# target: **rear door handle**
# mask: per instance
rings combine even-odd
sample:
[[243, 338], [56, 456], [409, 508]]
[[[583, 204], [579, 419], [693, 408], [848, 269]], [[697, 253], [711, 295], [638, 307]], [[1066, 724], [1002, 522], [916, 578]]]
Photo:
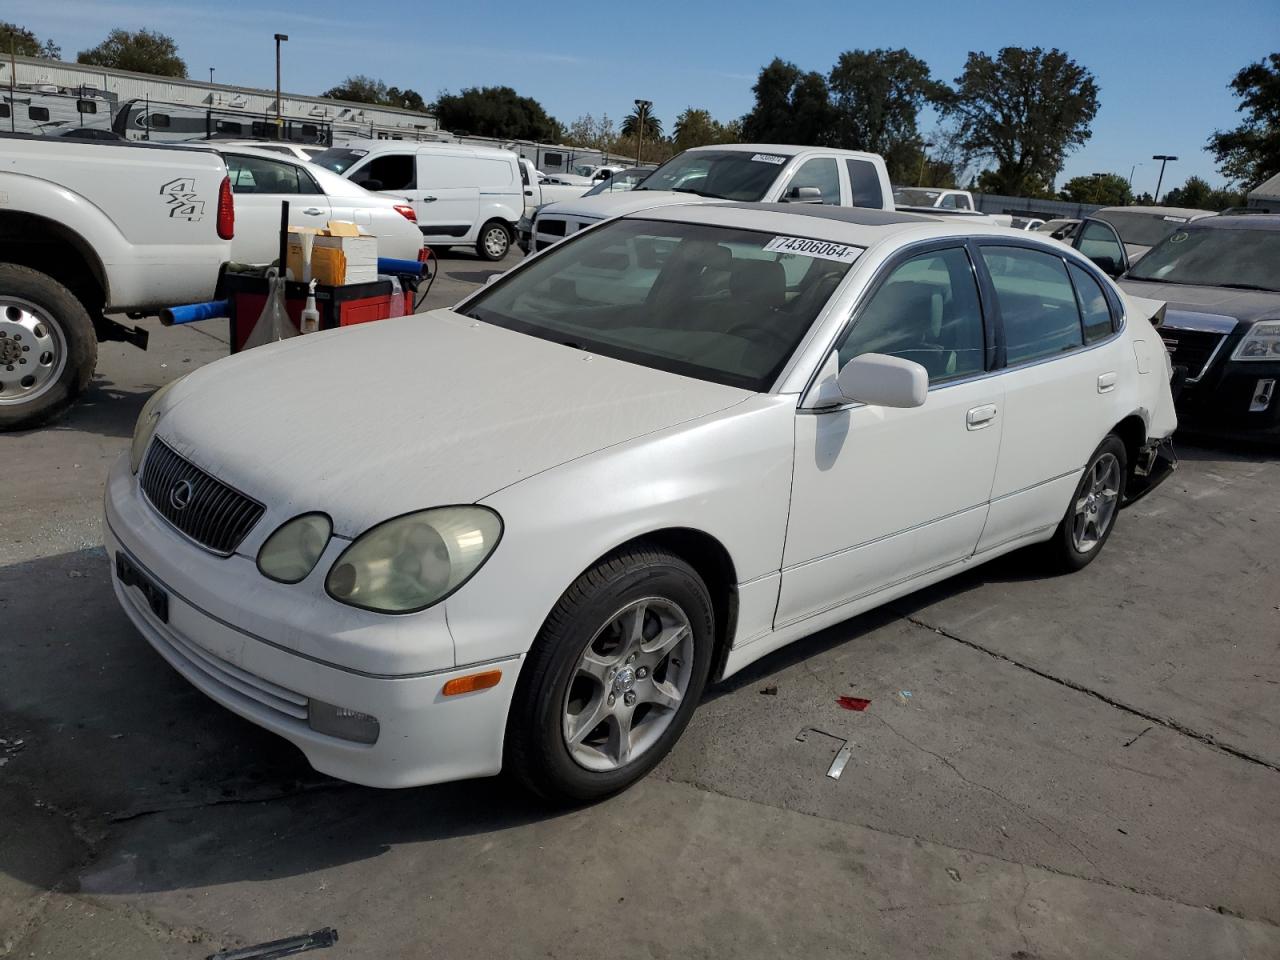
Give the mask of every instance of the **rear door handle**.
[[320, 215], [323, 211], [319, 208], [315, 207], [310, 207], [303, 210], [302, 212], [307, 215], [314, 216]]
[[1099, 376], [1097, 380], [1097, 389], [1099, 393], [1106, 393], [1114, 390], [1117, 380], [1117, 374], [1113, 372], [1108, 372]]
[[996, 418], [997, 408], [993, 403], [969, 409], [966, 417], [967, 429], [972, 430], [982, 429], [987, 426]]
[[422, 200], [423, 203], [428, 203], [435, 202], [438, 198], [434, 196], [425, 196]]

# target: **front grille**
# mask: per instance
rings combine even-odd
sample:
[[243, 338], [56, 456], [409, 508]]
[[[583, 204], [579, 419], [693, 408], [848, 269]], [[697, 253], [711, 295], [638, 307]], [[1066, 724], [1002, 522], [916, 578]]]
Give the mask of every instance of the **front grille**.
[[564, 237], [566, 234], [566, 221], [562, 220], [542, 218], [538, 220], [536, 226], [536, 231], [541, 234], [552, 236]]
[[1158, 331], [1171, 357], [1172, 365], [1183, 367], [1186, 371], [1187, 382], [1196, 382], [1202, 377], [1224, 339], [1224, 334], [1219, 333], [1171, 328], [1163, 325]]
[[193, 540], [215, 553], [230, 556], [265, 512], [263, 505], [226, 485], [187, 460], [158, 438], [152, 441], [142, 473], [141, 487], [148, 501], [172, 525]]

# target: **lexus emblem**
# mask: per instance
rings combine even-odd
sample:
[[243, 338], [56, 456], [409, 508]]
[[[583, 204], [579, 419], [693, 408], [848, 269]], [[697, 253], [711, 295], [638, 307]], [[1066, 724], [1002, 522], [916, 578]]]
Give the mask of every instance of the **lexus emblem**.
[[176, 511], [182, 511], [189, 505], [194, 493], [194, 488], [190, 481], [184, 479], [174, 483], [169, 492], [169, 502]]

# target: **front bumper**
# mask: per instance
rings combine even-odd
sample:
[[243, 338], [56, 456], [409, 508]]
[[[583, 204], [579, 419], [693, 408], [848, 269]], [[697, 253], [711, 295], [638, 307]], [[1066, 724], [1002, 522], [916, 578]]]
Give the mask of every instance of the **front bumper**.
[[1217, 361], [1198, 382], [1185, 384], [1177, 398], [1179, 426], [1183, 432], [1230, 438], [1274, 440], [1280, 439], [1280, 363], [1249, 361], [1233, 361], [1226, 359]]
[[[105, 534], [115, 592], [123, 610], [155, 650], [192, 684], [224, 707], [296, 744], [316, 770], [351, 782], [378, 787], [406, 787], [496, 774], [500, 770], [507, 712], [522, 658], [393, 676], [352, 668], [288, 647], [298, 639], [283, 624], [275, 636], [261, 629], [261, 610], [253, 620], [258, 634], [209, 610], [213, 598], [196, 596], [196, 583], [219, 577], [201, 577], [201, 567], [240, 563], [253, 568], [245, 558], [218, 558], [199, 549], [164, 524], [138, 494], [125, 457], [113, 468], [107, 491]], [[317, 732], [308, 725], [308, 703], [313, 699], [377, 717], [380, 732], [375, 743], [364, 744]], [[120, 582], [115, 559], [121, 553], [167, 595], [167, 620], [160, 619], [139, 587]], [[443, 697], [443, 685], [451, 678], [495, 667], [503, 672], [498, 686], [475, 693]], [[257, 600], [248, 590], [232, 599], [243, 604]], [[387, 617], [389, 630], [397, 619]]]

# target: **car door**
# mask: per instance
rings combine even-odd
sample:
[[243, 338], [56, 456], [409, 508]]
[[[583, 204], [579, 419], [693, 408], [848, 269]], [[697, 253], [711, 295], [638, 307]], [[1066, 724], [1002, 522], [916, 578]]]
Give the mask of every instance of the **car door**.
[[402, 151], [378, 152], [351, 168], [344, 176], [368, 190], [384, 193], [413, 206], [417, 215], [421, 216], [420, 192], [417, 180], [417, 168], [415, 153], [407, 149]]
[[792, 502], [785, 545], [776, 627], [783, 627], [964, 560], [974, 552], [985, 521], [1001, 440], [1003, 394], [999, 378], [987, 375], [995, 356], [993, 338], [988, 334], [970, 251], [960, 239], [911, 250], [886, 267], [827, 362], [815, 388], [856, 355], [881, 352], [922, 363], [930, 375], [930, 387], [923, 407], [895, 409], [860, 404], [810, 409], [808, 400], [797, 412]]
[[1133, 354], [1115, 333], [1118, 315], [1098, 278], [1071, 259], [1047, 248], [1011, 244], [1002, 238], [979, 241], [979, 263], [989, 279], [1002, 340], [1004, 400], [1002, 445], [987, 523], [978, 552], [1049, 533], [1063, 517], [1081, 473], [1094, 449], [1124, 414], [1117, 412], [1117, 385], [1125, 363], [1133, 366]]
[[424, 151], [419, 154], [417, 172], [421, 201], [416, 206], [419, 224], [428, 242], [460, 241], [471, 232], [479, 215], [480, 201], [480, 188], [475, 158], [466, 154], [438, 153]]
[[228, 153], [224, 155], [233, 189], [236, 224], [231, 253], [232, 259], [239, 262], [259, 264], [271, 262], [279, 257], [281, 202], [289, 201], [289, 226], [322, 228], [331, 217], [331, 205], [312, 176], [300, 165], [281, 159]]
[[825, 205], [846, 205], [847, 193], [843, 185], [838, 163], [834, 156], [815, 156], [804, 161], [784, 186], [780, 196], [781, 202], [793, 202], [800, 199], [802, 187], [816, 188], [820, 191], [821, 203]]
[[1112, 225], [1099, 219], [1088, 218], [1081, 222], [1072, 241], [1071, 245], [1091, 261], [1110, 277], [1119, 277], [1129, 269], [1130, 263], [1127, 250], [1118, 233]]

